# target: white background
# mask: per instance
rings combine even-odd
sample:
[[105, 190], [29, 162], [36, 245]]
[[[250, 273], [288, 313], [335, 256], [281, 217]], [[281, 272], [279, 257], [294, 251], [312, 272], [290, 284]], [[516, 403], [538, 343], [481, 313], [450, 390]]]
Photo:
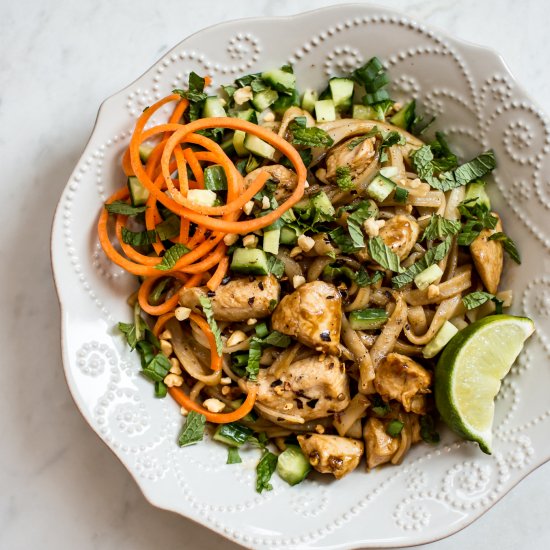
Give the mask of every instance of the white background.
[[[2, 374], [0, 401], [0, 549], [129, 549], [170, 548], [231, 550], [237, 546], [174, 514], [154, 509], [147, 503], [124, 468], [81, 418], [68, 392], [62, 372], [60, 353], [60, 314], [51, 276], [49, 253], [49, 232], [55, 204], [88, 139], [100, 102], [128, 84], [182, 38], [210, 24], [246, 16], [291, 14], [338, 2], [334, 0], [164, 0], [94, 1], [0, 0], [0, 248], [0, 366]], [[548, 26], [550, 6], [546, 0], [391, 0], [383, 3], [464, 39], [492, 47], [503, 55], [516, 77], [546, 112], [550, 113], [550, 69], [548, 65]], [[549, 500], [550, 470], [550, 464], [537, 470], [477, 522], [449, 539], [421, 548], [436, 550], [497, 548], [504, 550], [527, 546], [532, 550], [550, 548]]]

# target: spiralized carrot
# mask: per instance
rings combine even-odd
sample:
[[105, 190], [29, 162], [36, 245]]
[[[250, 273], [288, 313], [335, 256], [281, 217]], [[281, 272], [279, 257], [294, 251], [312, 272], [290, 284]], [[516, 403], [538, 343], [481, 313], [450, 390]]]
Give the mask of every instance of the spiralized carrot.
[[179, 405], [189, 411], [193, 410], [204, 415], [207, 421], [220, 424], [231, 423], [239, 420], [246, 416], [252, 409], [256, 400], [257, 392], [256, 386], [250, 386], [247, 396], [242, 405], [232, 412], [226, 413], [212, 413], [191, 399], [181, 388], [175, 387], [168, 388], [169, 393]]
[[[138, 292], [138, 302], [142, 310], [157, 318], [152, 331], [157, 336], [162, 332], [167, 322], [174, 317], [179, 300], [179, 291], [155, 306], [149, 302], [152, 289], [165, 277], [174, 277], [185, 289], [205, 284], [209, 290], [217, 290], [229, 270], [227, 246], [223, 241], [226, 234], [246, 234], [269, 226], [301, 199], [304, 193], [307, 171], [297, 150], [281, 137], [255, 124], [236, 118], [204, 118], [186, 124], [181, 122], [189, 103], [177, 94], [172, 94], [158, 101], [143, 112], [137, 121], [129, 146], [122, 159], [123, 172], [128, 176], [135, 176], [149, 193], [145, 206], [144, 222], [146, 230], [155, 232], [166, 217], [166, 212], [179, 217], [179, 232], [163, 242], [157, 232], [155, 241], [151, 243], [154, 255], [147, 254], [140, 248], [124, 242], [123, 233], [128, 223], [128, 216], [121, 214], [114, 215], [114, 232], [110, 227], [108, 210], [101, 211], [98, 223], [99, 241], [105, 253], [113, 262], [132, 274], [144, 277]], [[218, 143], [204, 135], [202, 131], [216, 128], [239, 130], [254, 135], [271, 145], [290, 161], [297, 176], [297, 184], [291, 195], [274, 210], [254, 219], [240, 220], [245, 204], [261, 191], [270, 177], [268, 171], [260, 171], [254, 180], [246, 185], [243, 177]], [[237, 410], [227, 413], [212, 413], [197, 403], [179, 387], [167, 388], [170, 394], [182, 407], [204, 414], [209, 422], [226, 423], [241, 419], [253, 409], [258, 388], [250, 384], [246, 400]], [[209, 206], [192, 201], [188, 192], [192, 189], [205, 189], [205, 169], [212, 164], [219, 165], [224, 172], [227, 185], [225, 204]], [[211, 368], [214, 373], [221, 373], [223, 360], [217, 352], [215, 337], [208, 323], [202, 315], [192, 312], [188, 318], [205, 334], [210, 348]], [[158, 271], [163, 256], [176, 242], [188, 248], [167, 270]], [[146, 128], [153, 115], [169, 103], [176, 103], [166, 123]], [[107, 205], [117, 201], [129, 202], [129, 191], [126, 186], [116, 192], [106, 201]], [[141, 159], [138, 148], [145, 143], [153, 147], [145, 163]], [[120, 252], [111, 240], [110, 231], [119, 243]], [[211, 77], [205, 77], [205, 86], [211, 85]]]

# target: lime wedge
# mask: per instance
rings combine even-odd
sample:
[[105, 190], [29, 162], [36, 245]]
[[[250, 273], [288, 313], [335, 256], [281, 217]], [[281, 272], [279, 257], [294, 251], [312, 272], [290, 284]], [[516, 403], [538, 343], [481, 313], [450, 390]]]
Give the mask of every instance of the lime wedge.
[[435, 399], [437, 407], [443, 419], [451, 429], [466, 439], [476, 441], [485, 453], [491, 454], [492, 436], [491, 430], [494, 416], [494, 399], [498, 393], [503, 379], [509, 371], [513, 363], [521, 351], [526, 340], [535, 331], [533, 321], [528, 318], [505, 315], [491, 315], [468, 326], [451, 339], [441, 355], [435, 370]]

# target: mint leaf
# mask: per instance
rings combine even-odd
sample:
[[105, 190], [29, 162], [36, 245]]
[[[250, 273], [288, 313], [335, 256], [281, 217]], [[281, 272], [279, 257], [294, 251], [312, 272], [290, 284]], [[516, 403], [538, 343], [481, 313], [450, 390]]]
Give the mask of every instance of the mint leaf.
[[202, 440], [204, 436], [206, 417], [202, 414], [193, 411], [189, 411], [185, 425], [182, 432], [179, 437], [178, 442], [181, 447], [192, 445]]
[[497, 232], [492, 235], [487, 239], [490, 241], [498, 241], [502, 243], [504, 249], [508, 254], [512, 260], [518, 264], [521, 264], [521, 258], [515, 242], [502, 232]]
[[166, 251], [162, 259], [161, 263], [155, 266], [157, 270], [166, 271], [172, 269], [176, 264], [177, 262], [182, 256], [190, 251], [187, 247], [180, 243], [176, 243]]
[[246, 369], [246, 373], [251, 381], [256, 381], [260, 366], [260, 360], [262, 352], [261, 341], [258, 337], [253, 337], [250, 342], [247, 366]]
[[129, 231], [126, 227], [122, 227], [122, 241], [127, 244], [136, 247], [151, 245], [153, 243], [157, 241], [157, 235], [155, 230], [149, 230], [138, 232]]
[[350, 174], [351, 174], [351, 169], [347, 166], [341, 166], [336, 169], [336, 183], [340, 189], [345, 190], [350, 190], [354, 188], [354, 184]]
[[376, 237], [369, 239], [367, 246], [368, 252], [372, 260], [374, 261], [384, 268], [398, 273], [402, 271], [399, 258], [384, 242], [380, 237]]
[[347, 218], [348, 231], [353, 242], [354, 246], [361, 248], [365, 246], [364, 238], [362, 228], [363, 224], [368, 218], [373, 217], [374, 213], [372, 205], [369, 201], [361, 201], [356, 208]]
[[481, 154], [477, 157], [453, 170], [441, 173], [438, 178], [429, 178], [426, 180], [432, 188], [447, 191], [467, 184], [474, 180], [484, 176], [493, 170], [496, 166], [495, 153], [491, 150]]
[[118, 214], [130, 216], [134, 216], [138, 214], [146, 211], [147, 206], [133, 206], [123, 201], [116, 201], [105, 205], [105, 209], [112, 214]]
[[273, 275], [279, 280], [284, 274], [285, 267], [283, 262], [274, 255], [268, 255], [268, 269], [269, 273]]
[[447, 237], [442, 243], [428, 250], [422, 258], [416, 262], [402, 273], [392, 278], [392, 282], [395, 287], [399, 288], [413, 281], [415, 276], [426, 269], [444, 258], [449, 251], [452, 242], [450, 237]]
[[221, 338], [221, 333], [216, 321], [214, 317], [211, 300], [205, 295], [199, 295], [199, 301], [211, 330], [214, 336], [216, 344], [216, 349], [217, 353], [221, 358], [223, 349], [223, 344]]
[[363, 246], [357, 246], [350, 234], [345, 231], [342, 227], [338, 227], [327, 234], [331, 239], [344, 254], [354, 253], [360, 250]]
[[328, 134], [328, 133], [320, 128], [314, 127], [306, 128], [294, 120], [289, 124], [289, 129], [292, 135], [292, 144], [301, 145], [312, 147], [330, 147], [334, 142], [332, 138]]
[[256, 468], [257, 475], [256, 486], [256, 492], [261, 493], [265, 490], [269, 491], [273, 489], [270, 480], [276, 468], [278, 457], [269, 451], [265, 450]]
[[180, 218], [174, 214], [168, 216], [165, 220], [156, 226], [156, 232], [158, 236], [161, 241], [171, 239], [179, 235], [180, 231]]
[[277, 331], [273, 331], [262, 340], [262, 344], [268, 346], [272, 346], [286, 348], [291, 344], [291, 338], [288, 336]]
[[487, 292], [480, 291], [476, 291], [468, 294], [461, 299], [466, 309], [469, 310], [476, 308], [480, 306], [488, 301], [493, 300], [495, 296]]
[[131, 323], [127, 323], [119, 322], [118, 324], [118, 328], [125, 336], [128, 344], [132, 350], [135, 348], [138, 341], [135, 324]]
[[171, 366], [169, 359], [162, 353], [158, 353], [148, 362], [147, 366], [143, 368], [142, 373], [148, 378], [154, 382], [162, 382], [169, 373]]
[[448, 236], [452, 236], [459, 232], [462, 226], [460, 221], [450, 220], [436, 214], [432, 215], [428, 224], [422, 236], [422, 240], [432, 240], [444, 238]]

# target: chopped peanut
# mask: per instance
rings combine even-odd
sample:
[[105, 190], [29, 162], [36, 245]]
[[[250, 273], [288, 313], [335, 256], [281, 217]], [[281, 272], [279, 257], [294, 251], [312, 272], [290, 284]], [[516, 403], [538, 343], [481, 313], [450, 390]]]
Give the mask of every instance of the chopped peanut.
[[208, 398], [210, 399], [206, 399], [203, 403], [203, 406], [209, 411], [213, 413], [218, 413], [222, 411], [225, 407], [225, 404], [221, 401], [215, 398]]
[[183, 321], [189, 318], [189, 317], [191, 313], [191, 308], [181, 306], [176, 308], [174, 312], [175, 316], [178, 321]]

